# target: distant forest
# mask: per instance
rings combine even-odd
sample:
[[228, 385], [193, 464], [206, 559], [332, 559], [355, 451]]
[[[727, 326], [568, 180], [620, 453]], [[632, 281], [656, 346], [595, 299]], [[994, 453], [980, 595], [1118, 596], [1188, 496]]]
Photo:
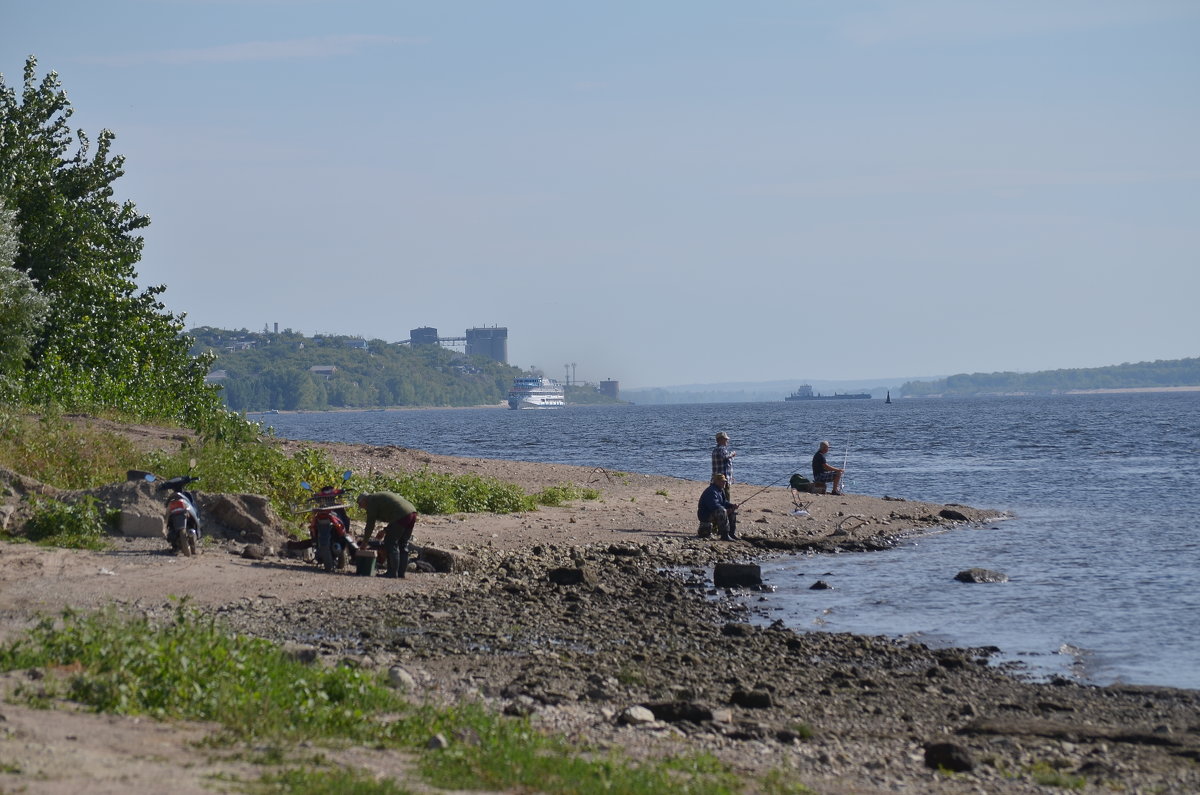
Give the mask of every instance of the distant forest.
[[[396, 407], [459, 407], [497, 405], [505, 400], [514, 377], [528, 374], [516, 367], [434, 345], [410, 345], [346, 336], [322, 335], [308, 337], [288, 329], [281, 332], [257, 332], [200, 327], [188, 331], [193, 340], [192, 355], [211, 353], [217, 356], [207, 380], [222, 388], [220, 393], [229, 409], [236, 411], [356, 409]], [[565, 388], [567, 404], [614, 403], [592, 384], [571, 384]]]
[[1005, 372], [962, 374], [933, 381], [913, 381], [905, 383], [901, 389], [903, 397], [938, 397], [1016, 394], [1051, 394], [1084, 390], [1177, 387], [1184, 386], [1200, 386], [1200, 357], [1129, 364], [1128, 363], [1098, 368], [1065, 369], [1025, 373]]

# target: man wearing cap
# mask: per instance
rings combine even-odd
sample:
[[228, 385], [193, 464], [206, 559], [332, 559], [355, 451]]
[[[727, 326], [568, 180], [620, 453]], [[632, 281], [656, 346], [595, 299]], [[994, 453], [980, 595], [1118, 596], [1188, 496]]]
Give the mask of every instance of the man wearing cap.
[[384, 549], [387, 555], [387, 569], [385, 577], [404, 578], [408, 563], [408, 546], [418, 515], [415, 507], [407, 499], [390, 492], [378, 492], [358, 495], [357, 506], [365, 512], [366, 526], [364, 533], [364, 546], [371, 538], [376, 522], [385, 523], [384, 538]]
[[724, 475], [718, 473], [713, 475], [710, 484], [701, 495], [698, 505], [697, 516], [701, 524], [709, 524], [716, 528], [719, 536], [722, 540], [737, 540], [734, 525], [734, 518], [736, 514], [736, 506], [729, 502], [725, 495], [727, 487], [727, 481]]
[[[732, 460], [738, 454], [728, 449], [729, 435], [723, 431], [716, 434], [717, 445], [713, 448], [711, 457], [712, 461], [712, 476], [720, 475], [724, 476], [724, 498], [727, 503], [731, 500], [732, 466]], [[736, 530], [736, 518], [730, 514], [730, 531], [732, 535]]]

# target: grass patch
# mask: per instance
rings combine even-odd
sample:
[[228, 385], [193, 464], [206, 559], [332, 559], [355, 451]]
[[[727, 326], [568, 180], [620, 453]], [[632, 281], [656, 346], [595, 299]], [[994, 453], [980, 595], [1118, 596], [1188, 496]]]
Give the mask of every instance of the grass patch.
[[469, 707], [459, 716], [471, 725], [479, 739], [478, 744], [456, 744], [438, 752], [424, 754], [421, 759], [421, 770], [433, 786], [454, 789], [491, 789], [598, 795], [615, 793], [690, 793], [720, 795], [741, 791], [740, 778], [712, 756], [705, 754], [691, 754], [637, 765], [617, 753], [583, 754], [560, 738], [539, 733], [523, 720], [497, 720], [477, 707]]
[[0, 669], [64, 666], [78, 673], [39, 681], [36, 689], [88, 705], [98, 712], [220, 722], [231, 739], [281, 741], [336, 739], [356, 741], [372, 739], [375, 734], [364, 718], [379, 709], [399, 708], [398, 698], [376, 678], [348, 668], [308, 667], [288, 657], [273, 643], [226, 633], [212, 620], [180, 604], [171, 622], [157, 626], [144, 617], [123, 617], [112, 609], [86, 615], [67, 610], [58, 621], [44, 619], [21, 639], [0, 648]]
[[286, 769], [265, 774], [256, 781], [241, 784], [238, 789], [251, 795], [272, 795], [277, 792], [289, 795], [407, 795], [413, 791], [400, 786], [390, 779], [377, 780], [366, 772], [331, 765], [327, 768], [315, 769], [310, 767]]
[[[14, 699], [45, 707], [58, 698], [70, 698], [99, 712], [217, 722], [222, 728], [212, 741], [278, 748], [303, 742], [331, 748], [353, 745], [402, 749], [417, 755], [421, 774], [434, 786], [468, 789], [493, 789], [555, 793], [690, 793], [720, 795], [741, 791], [741, 779], [712, 756], [694, 754], [637, 764], [617, 753], [596, 752], [534, 730], [527, 719], [500, 716], [473, 702], [447, 707], [408, 704], [383, 684], [379, 675], [345, 667], [304, 666], [267, 641], [228, 634], [216, 622], [181, 604], [169, 622], [157, 624], [110, 609], [86, 615], [66, 610], [58, 620], [44, 619], [23, 637], [0, 646], [0, 670], [41, 668], [49, 674], [14, 691]], [[305, 766], [278, 770], [243, 784], [246, 792], [329, 792], [402, 793], [400, 786], [343, 770]], [[445, 749], [427, 750], [428, 739], [438, 734], [452, 739]], [[261, 761], [272, 766], [291, 756], [280, 751]]]
[[126, 470], [134, 467], [138, 459], [137, 451], [127, 439], [113, 433], [67, 422], [61, 415], [47, 414], [39, 418], [17, 414], [10, 409], [0, 408], [0, 466], [62, 489], [87, 489], [124, 479]]
[[817, 795], [816, 791], [795, 781], [794, 774], [776, 769], [764, 776], [761, 782], [761, 792], [765, 795]]

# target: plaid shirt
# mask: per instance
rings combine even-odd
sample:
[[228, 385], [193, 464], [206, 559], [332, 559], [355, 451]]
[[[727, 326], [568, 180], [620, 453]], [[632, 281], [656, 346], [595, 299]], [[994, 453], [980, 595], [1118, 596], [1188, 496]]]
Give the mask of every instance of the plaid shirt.
[[713, 448], [712, 455], [712, 475], [720, 474], [725, 475], [729, 482], [732, 482], [732, 455], [727, 446], [722, 444]]

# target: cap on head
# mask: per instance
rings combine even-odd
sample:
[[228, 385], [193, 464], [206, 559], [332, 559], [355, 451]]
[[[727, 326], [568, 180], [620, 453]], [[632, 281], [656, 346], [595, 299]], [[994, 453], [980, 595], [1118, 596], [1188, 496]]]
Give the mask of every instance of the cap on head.
[[728, 441], [729, 437], [724, 431], [716, 433], [716, 440], [719, 442]]
[[725, 475], [720, 473], [712, 475], [711, 484], [724, 484], [727, 480]]

